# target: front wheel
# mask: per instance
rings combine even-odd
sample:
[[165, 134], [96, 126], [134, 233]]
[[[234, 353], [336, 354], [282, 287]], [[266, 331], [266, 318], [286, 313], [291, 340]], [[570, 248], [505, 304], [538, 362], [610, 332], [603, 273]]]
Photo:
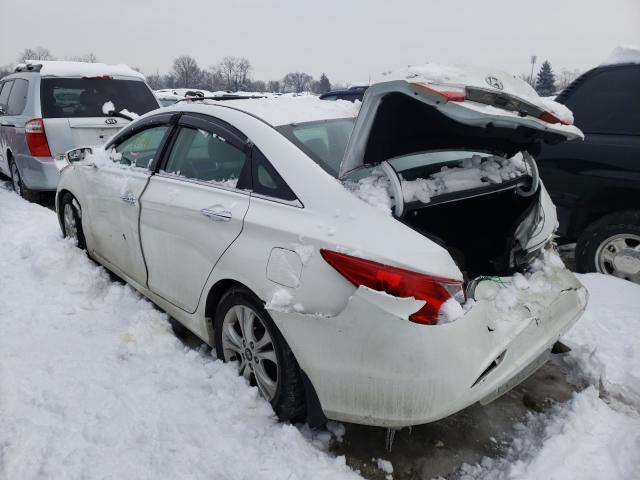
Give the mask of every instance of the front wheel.
[[64, 238], [72, 238], [80, 249], [87, 249], [82, 227], [80, 208], [76, 199], [69, 193], [65, 193], [62, 199], [61, 206], [61, 214], [63, 234]]
[[640, 284], [640, 211], [625, 211], [606, 215], [588, 226], [578, 240], [576, 247], [576, 267], [580, 273], [597, 272], [613, 275]]
[[240, 374], [253, 386], [257, 387], [261, 395], [270, 402], [275, 412], [282, 421], [294, 421], [302, 418], [305, 412], [305, 402], [304, 389], [299, 367], [293, 354], [262, 304], [258, 298], [245, 288], [235, 286], [223, 296], [217, 308], [214, 323], [215, 348], [218, 357], [225, 362], [237, 362]]

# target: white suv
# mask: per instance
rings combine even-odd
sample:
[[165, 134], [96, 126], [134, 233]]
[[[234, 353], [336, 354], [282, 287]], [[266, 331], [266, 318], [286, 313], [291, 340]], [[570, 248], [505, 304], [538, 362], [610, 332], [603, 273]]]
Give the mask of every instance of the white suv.
[[149, 87], [145, 83], [143, 75], [123, 65], [113, 66], [96, 63], [41, 61], [32, 61], [17, 66], [15, 72], [0, 80], [0, 172], [11, 177], [14, 189], [25, 198], [32, 198], [37, 191], [52, 191], [56, 189], [59, 176], [53, 162], [54, 158], [68, 150], [84, 144], [100, 145], [131, 120], [120, 114], [124, 110], [141, 115], [158, 108], [159, 104]]

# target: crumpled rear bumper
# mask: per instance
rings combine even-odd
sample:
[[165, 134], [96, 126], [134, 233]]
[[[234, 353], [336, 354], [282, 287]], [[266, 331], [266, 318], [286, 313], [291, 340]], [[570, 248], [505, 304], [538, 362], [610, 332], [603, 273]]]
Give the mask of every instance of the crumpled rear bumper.
[[507, 314], [499, 310], [493, 300], [496, 290], [495, 283], [487, 280], [476, 286], [476, 302], [463, 317], [452, 323], [434, 326], [419, 325], [406, 320], [416, 309], [416, 300], [397, 298], [362, 287], [358, 288], [343, 311], [332, 317], [283, 312], [272, 312], [273, 318], [314, 387], [325, 415], [330, 419], [377, 426], [398, 427], [427, 423], [443, 418], [479, 401], [487, 403], [516, 385], [543, 364], [552, 346], [577, 320], [586, 307], [587, 291], [570, 271], [563, 269], [554, 273], [552, 287], [542, 295], [530, 295], [525, 291]]

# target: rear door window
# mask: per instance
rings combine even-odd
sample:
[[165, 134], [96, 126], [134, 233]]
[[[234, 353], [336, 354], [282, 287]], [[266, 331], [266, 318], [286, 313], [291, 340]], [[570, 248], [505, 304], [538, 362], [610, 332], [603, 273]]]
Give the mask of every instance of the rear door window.
[[627, 134], [636, 135], [640, 134], [640, 68], [634, 67], [616, 67], [597, 72], [587, 78], [568, 95], [564, 102], [573, 112], [576, 125], [585, 133], [614, 134]]
[[16, 79], [11, 90], [8, 101], [7, 110], [7, 115], [21, 115], [25, 108], [27, 100], [29, 81], [22, 79]]
[[229, 187], [236, 188], [240, 177], [247, 162], [247, 155], [243, 150], [233, 145], [225, 137], [220, 134], [207, 130], [182, 126], [179, 131], [168, 159], [164, 168], [165, 172], [179, 176]]
[[8, 101], [10, 92], [13, 84], [13, 81], [7, 81], [2, 84], [2, 88], [0, 91], [0, 108], [1, 106], [6, 114], [7, 111]]
[[117, 112], [124, 110], [140, 115], [144, 114], [159, 107], [155, 97], [143, 81], [93, 78], [43, 78], [41, 82], [41, 100], [42, 114], [44, 118], [60, 118], [101, 117], [108, 116], [103, 110], [105, 103], [111, 102]]

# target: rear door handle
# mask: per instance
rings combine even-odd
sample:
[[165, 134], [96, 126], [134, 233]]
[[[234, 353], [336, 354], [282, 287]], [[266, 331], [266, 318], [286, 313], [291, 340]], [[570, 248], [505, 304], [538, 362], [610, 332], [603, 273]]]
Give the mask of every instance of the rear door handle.
[[137, 199], [136, 198], [131, 192], [127, 192], [127, 193], [121, 195], [121, 199], [125, 202], [132, 205], [135, 204]]
[[232, 212], [221, 205], [216, 205], [211, 207], [202, 209], [201, 213], [208, 218], [215, 221], [230, 221], [232, 218]]

